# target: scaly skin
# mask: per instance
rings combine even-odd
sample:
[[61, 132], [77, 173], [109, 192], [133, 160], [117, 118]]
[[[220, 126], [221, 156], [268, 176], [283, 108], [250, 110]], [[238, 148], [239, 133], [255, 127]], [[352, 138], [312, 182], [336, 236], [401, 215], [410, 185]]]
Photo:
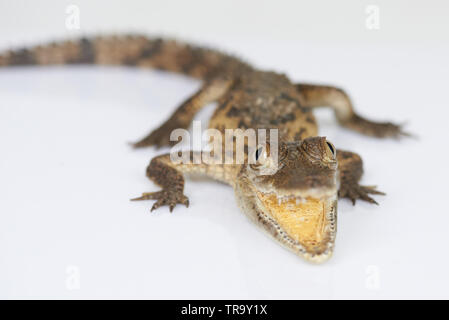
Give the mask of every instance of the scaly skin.
[[[395, 138], [406, 135], [396, 124], [370, 121], [354, 112], [350, 99], [344, 91], [335, 87], [306, 84], [294, 84], [285, 75], [259, 70], [232, 56], [217, 51], [168, 40], [135, 36], [103, 37], [58, 43], [10, 52], [0, 55], [0, 66], [67, 64], [87, 64], [120, 65], [158, 69], [180, 73], [204, 80], [204, 86], [176, 110], [171, 117], [158, 128], [133, 145], [137, 148], [152, 146], [160, 147], [173, 145], [169, 138], [172, 131], [178, 128], [188, 128], [195, 114], [209, 102], [218, 102], [218, 106], [210, 120], [210, 127], [219, 130], [224, 137], [225, 129], [279, 129], [279, 166], [275, 167], [267, 149], [253, 150], [245, 149], [244, 164], [202, 163], [198, 164], [172, 163], [169, 154], [154, 157], [147, 169], [147, 176], [161, 187], [162, 191], [146, 193], [132, 200], [156, 200], [151, 210], [167, 205], [171, 212], [177, 204], [189, 205], [189, 200], [184, 194], [184, 173], [191, 173], [204, 175], [227, 183], [234, 188], [238, 203], [246, 215], [276, 240], [297, 254], [312, 262], [323, 262], [331, 256], [335, 241], [338, 196], [350, 199], [354, 203], [359, 199], [376, 203], [370, 194], [383, 194], [372, 187], [360, 186], [359, 181], [363, 171], [362, 160], [357, 154], [336, 149], [326, 138], [318, 136], [318, 128], [313, 112], [314, 108], [325, 106], [333, 108], [338, 121], [342, 126], [366, 135], [382, 138], [390, 137]], [[262, 169], [271, 169], [271, 173], [266, 175]], [[248, 165], [249, 160], [254, 160], [254, 164]], [[195, 156], [191, 151], [190, 158]]]

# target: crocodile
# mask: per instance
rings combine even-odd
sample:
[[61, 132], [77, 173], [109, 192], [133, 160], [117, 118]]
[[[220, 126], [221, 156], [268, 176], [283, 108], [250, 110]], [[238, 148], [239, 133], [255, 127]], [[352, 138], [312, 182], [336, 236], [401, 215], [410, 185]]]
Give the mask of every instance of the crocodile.
[[[150, 211], [167, 205], [171, 212], [178, 203], [189, 207], [189, 199], [184, 193], [185, 175], [202, 175], [228, 184], [234, 189], [239, 208], [258, 226], [283, 246], [310, 262], [321, 263], [330, 258], [334, 250], [337, 227], [337, 198], [348, 198], [354, 204], [358, 199], [377, 204], [371, 195], [384, 195], [374, 186], [364, 186], [359, 184], [363, 171], [362, 157], [353, 152], [338, 149], [325, 137], [319, 136], [314, 110], [321, 107], [328, 107], [332, 109], [338, 122], [341, 126], [368, 136], [380, 138], [397, 138], [408, 135], [401, 126], [390, 122], [377, 122], [364, 118], [355, 111], [347, 93], [338, 87], [306, 83], [294, 83], [284, 74], [258, 69], [241, 59], [221, 51], [173, 40], [141, 35], [120, 35], [116, 36], [100, 36], [67, 41], [62, 41], [0, 53], [0, 67], [38, 65], [75, 64], [119, 65], [141, 68], [152, 68], [185, 75], [202, 80], [202, 87], [188, 99], [182, 103], [164, 123], [137, 142], [133, 143], [134, 148], [151, 147], [169, 147], [178, 143], [169, 137], [175, 129], [188, 129], [198, 111], [210, 103], [216, 103], [216, 108], [209, 122], [209, 128], [215, 129], [224, 136], [227, 129], [255, 130], [264, 129], [277, 129], [277, 141], [275, 145], [269, 143], [253, 148], [244, 148], [244, 162], [237, 163], [193, 161], [177, 162], [172, 160], [170, 152], [152, 158], [146, 170], [147, 177], [161, 187], [160, 191], [144, 193], [140, 196], [130, 200], [155, 200]], [[188, 159], [193, 159], [199, 151], [188, 151]], [[274, 147], [278, 155], [275, 162], [272, 155]]]

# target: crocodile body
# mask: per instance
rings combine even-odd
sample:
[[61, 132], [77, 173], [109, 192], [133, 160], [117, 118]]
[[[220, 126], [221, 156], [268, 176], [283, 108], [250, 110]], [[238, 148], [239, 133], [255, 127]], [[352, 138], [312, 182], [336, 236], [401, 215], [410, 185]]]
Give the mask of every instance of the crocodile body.
[[[294, 83], [285, 75], [256, 69], [238, 58], [213, 50], [169, 40], [139, 36], [120, 36], [116, 37], [102, 37], [57, 43], [9, 52], [0, 55], [0, 66], [70, 64], [124, 65], [145, 68], [154, 68], [183, 74], [204, 80], [202, 88], [178, 107], [171, 117], [158, 128], [134, 144], [135, 148], [153, 146], [160, 147], [173, 145], [175, 141], [170, 141], [170, 133], [177, 128], [187, 129], [198, 111], [208, 103], [217, 102], [217, 107], [210, 120], [209, 127], [217, 130], [225, 137], [225, 129], [278, 129], [278, 143], [275, 147], [278, 155], [276, 166], [269, 174], [262, 174], [261, 168], [270, 169], [273, 165], [269, 144], [255, 150], [245, 149], [244, 163], [175, 163], [170, 160], [170, 154], [163, 154], [152, 159], [147, 169], [147, 176], [161, 187], [161, 191], [145, 193], [132, 200], [156, 200], [151, 210], [167, 205], [172, 210], [178, 204], [190, 205], [188, 199], [184, 194], [184, 174], [200, 174], [225, 182], [234, 188], [238, 203], [247, 216], [277, 241], [295, 253], [312, 262], [323, 262], [332, 255], [336, 231], [337, 198], [348, 198], [354, 203], [359, 199], [376, 203], [370, 194], [382, 194], [373, 187], [361, 186], [359, 182], [363, 172], [362, 160], [356, 153], [336, 149], [325, 137], [319, 137], [317, 123], [313, 113], [314, 109], [320, 107], [332, 107], [338, 121], [342, 126], [363, 134], [381, 138], [394, 137], [405, 135], [399, 126], [388, 122], [376, 122], [363, 118], [355, 112], [348, 96], [343, 90], [330, 86]], [[191, 151], [189, 157], [193, 159], [196, 152]]]

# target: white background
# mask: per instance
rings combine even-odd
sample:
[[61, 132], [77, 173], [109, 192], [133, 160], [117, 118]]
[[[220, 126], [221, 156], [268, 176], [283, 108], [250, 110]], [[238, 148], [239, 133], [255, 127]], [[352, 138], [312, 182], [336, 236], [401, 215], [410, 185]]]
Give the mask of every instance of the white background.
[[[340, 201], [337, 243], [334, 258], [322, 265], [311, 265], [282, 248], [252, 225], [238, 209], [231, 188], [209, 181], [187, 181], [185, 193], [190, 197], [191, 208], [177, 207], [171, 215], [166, 207], [149, 214], [151, 202], [130, 203], [128, 199], [145, 191], [158, 190], [143, 174], [150, 158], [161, 152], [150, 149], [134, 151], [127, 145], [160, 124], [180, 102], [196, 90], [200, 83], [184, 77], [152, 71], [121, 68], [61, 67], [3, 69], [0, 75], [0, 298], [294, 298], [448, 298], [449, 241], [448, 179], [448, 74], [449, 38], [448, 5], [443, 1], [253, 1], [16, 1], [0, 2], [0, 47], [5, 48], [86, 34], [137, 30], [151, 34], [168, 35], [218, 47], [237, 54], [259, 67], [284, 72], [295, 81], [309, 81], [335, 84], [349, 91], [360, 114], [375, 119], [409, 123], [406, 128], [420, 138], [397, 141], [372, 139], [339, 128], [328, 110], [319, 111], [320, 130], [339, 148], [352, 150], [361, 154], [365, 162], [364, 184], [376, 184], [389, 195], [376, 198], [381, 206], [359, 203], [354, 208], [347, 199]], [[80, 7], [81, 30], [67, 30], [65, 9], [71, 3]], [[377, 5], [380, 10], [380, 30], [366, 29], [366, 5]], [[206, 119], [213, 109], [208, 107], [198, 118]]]

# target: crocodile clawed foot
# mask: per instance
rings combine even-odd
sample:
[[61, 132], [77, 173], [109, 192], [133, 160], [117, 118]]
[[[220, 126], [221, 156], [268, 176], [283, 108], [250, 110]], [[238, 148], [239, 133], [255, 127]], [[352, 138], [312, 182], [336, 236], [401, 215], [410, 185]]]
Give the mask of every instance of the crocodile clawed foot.
[[405, 137], [413, 137], [413, 135], [403, 130], [403, 125], [401, 124], [395, 124], [390, 122], [386, 122], [384, 123], [374, 123], [372, 128], [371, 129], [372, 132], [375, 137], [384, 138], [390, 138], [399, 139]]
[[403, 124], [397, 124], [390, 122], [376, 122], [369, 120], [355, 114], [351, 119], [343, 124], [347, 127], [363, 134], [379, 138], [390, 138], [399, 139], [405, 137], [413, 137], [413, 135], [403, 130]]
[[362, 200], [378, 205], [377, 201], [374, 200], [369, 194], [381, 195], [385, 195], [385, 193], [380, 191], [376, 190], [376, 186], [363, 186], [356, 184], [352, 184], [354, 185], [347, 186], [339, 191], [339, 196], [343, 198], [347, 198], [351, 200], [354, 206], [357, 200]]
[[151, 211], [152, 211], [160, 207], [165, 205], [169, 206], [170, 212], [172, 212], [174, 208], [177, 204], [184, 204], [187, 208], [189, 205], [189, 200], [187, 196], [178, 191], [166, 190], [163, 190], [155, 192], [143, 193], [142, 196], [132, 199], [130, 201], [153, 200], [158, 200], [152, 205]]

